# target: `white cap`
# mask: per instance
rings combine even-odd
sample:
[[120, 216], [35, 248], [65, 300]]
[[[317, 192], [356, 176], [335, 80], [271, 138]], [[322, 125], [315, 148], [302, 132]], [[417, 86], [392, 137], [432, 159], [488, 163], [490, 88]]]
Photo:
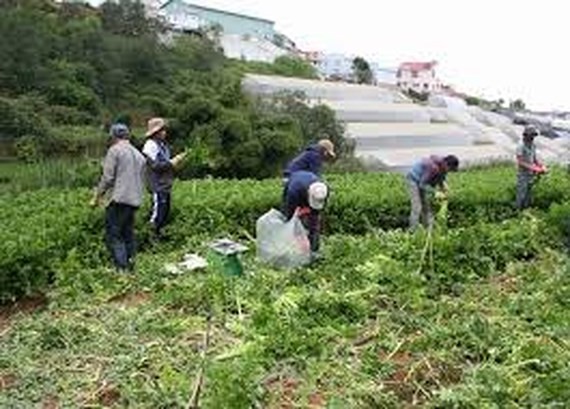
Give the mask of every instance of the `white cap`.
[[328, 194], [328, 189], [327, 185], [321, 182], [314, 182], [309, 186], [308, 197], [309, 205], [312, 209], [319, 210], [323, 209], [325, 205]]

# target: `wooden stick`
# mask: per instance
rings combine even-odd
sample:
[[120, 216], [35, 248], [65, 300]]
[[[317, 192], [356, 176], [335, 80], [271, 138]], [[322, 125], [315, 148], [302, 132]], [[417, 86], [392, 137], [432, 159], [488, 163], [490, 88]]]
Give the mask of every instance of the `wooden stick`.
[[204, 337], [204, 344], [203, 348], [201, 352], [201, 365], [196, 378], [192, 395], [187, 406], [187, 409], [199, 409], [199, 400], [201, 392], [203, 385], [204, 375], [207, 353], [208, 348], [210, 343], [211, 321], [211, 315], [209, 312], [207, 319], [207, 328]]

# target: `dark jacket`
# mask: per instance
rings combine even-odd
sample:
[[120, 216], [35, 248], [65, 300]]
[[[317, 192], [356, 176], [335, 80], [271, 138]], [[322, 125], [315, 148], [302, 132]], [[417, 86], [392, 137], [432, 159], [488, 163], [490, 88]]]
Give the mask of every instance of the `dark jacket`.
[[285, 188], [285, 214], [288, 220], [291, 218], [298, 207], [309, 207], [308, 194], [308, 189], [312, 183], [320, 181], [320, 178], [312, 172], [304, 171], [299, 171], [292, 174], [291, 175]]
[[311, 250], [315, 252], [319, 250], [320, 244], [320, 212], [309, 207], [308, 194], [308, 190], [311, 184], [315, 182], [319, 182], [320, 178], [312, 172], [303, 171], [299, 171], [291, 174], [285, 188], [283, 209], [284, 213], [288, 220], [292, 218], [298, 208], [304, 208], [308, 209], [308, 213], [304, 214], [301, 218], [304, 225], [308, 230]]
[[146, 157], [149, 171], [148, 177], [151, 191], [154, 193], [166, 192], [170, 192], [173, 184], [174, 176], [174, 169], [172, 163], [170, 162], [171, 156], [169, 146], [163, 141], [151, 138], [146, 141], [143, 149], [143, 153]]
[[299, 155], [289, 162], [283, 174], [285, 178], [290, 177], [294, 172], [301, 171], [306, 171], [314, 173], [316, 175], [320, 175], [324, 156], [321, 149], [318, 145], [310, 145]]

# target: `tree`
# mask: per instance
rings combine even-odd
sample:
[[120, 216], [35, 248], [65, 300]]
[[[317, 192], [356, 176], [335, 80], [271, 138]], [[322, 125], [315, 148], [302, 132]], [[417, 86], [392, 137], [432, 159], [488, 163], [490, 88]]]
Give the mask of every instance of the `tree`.
[[464, 98], [467, 105], [476, 106], [480, 106], [482, 105], [482, 101], [480, 98], [472, 96], [468, 96]]
[[294, 77], [304, 78], [309, 79], [314, 79], [318, 78], [318, 76], [315, 67], [300, 58], [288, 56], [280, 56], [275, 60], [273, 64], [273, 68], [276, 74], [285, 76]]
[[352, 66], [353, 74], [355, 79], [358, 84], [372, 84], [374, 80], [374, 75], [368, 62], [364, 58], [360, 57], [356, 57], [353, 61]]
[[44, 13], [33, 8], [16, 8], [0, 12], [0, 65], [0, 91], [10, 93], [21, 93], [33, 91], [45, 78], [46, 74], [44, 67], [53, 53], [57, 51], [58, 41], [55, 22]]
[[100, 6], [102, 22], [104, 29], [115, 34], [127, 36], [137, 36], [153, 34], [155, 29], [154, 22], [147, 18], [144, 6], [140, 1], [128, 0], [121, 0], [117, 1], [108, 0]]
[[[147, 19], [140, 1], [128, 0], [107, 1], [99, 8], [77, 3], [63, 3], [52, 9], [50, 0], [0, 0], [0, 112], [0, 138], [17, 145], [19, 153], [28, 159], [40, 155], [77, 154], [79, 143], [67, 143], [69, 134], [61, 132], [61, 126], [107, 124], [118, 120], [118, 114], [131, 119], [133, 128], [143, 127], [148, 118], [155, 116], [168, 118], [174, 150], [193, 148], [193, 164], [183, 176], [267, 177], [278, 175], [287, 160], [306, 144], [326, 136], [332, 139], [341, 153], [348, 152], [343, 147], [343, 129], [332, 110], [324, 106], [310, 107], [302, 96], [270, 102], [258, 102], [242, 91], [243, 73], [253, 69], [269, 74], [308, 78], [317, 78], [316, 70], [311, 64], [293, 56], [281, 56], [273, 63], [249, 63], [227, 60], [212, 35], [177, 36], [167, 46], [159, 40], [160, 28]], [[105, 143], [106, 138], [101, 138], [101, 148]]]
[[510, 105], [510, 109], [514, 110], [515, 111], [523, 111], [526, 109], [526, 105], [524, 101], [521, 99], [517, 99], [513, 101], [511, 101]]
[[52, 0], [2, 0], [0, 3], [0, 9], [5, 8], [25, 8], [38, 10], [45, 11], [54, 11], [56, 8], [56, 3]]

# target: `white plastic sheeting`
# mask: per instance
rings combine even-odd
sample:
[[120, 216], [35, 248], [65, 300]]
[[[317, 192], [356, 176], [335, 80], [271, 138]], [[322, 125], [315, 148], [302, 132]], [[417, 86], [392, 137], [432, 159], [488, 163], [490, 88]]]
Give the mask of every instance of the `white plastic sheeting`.
[[431, 95], [428, 100], [428, 104], [430, 107], [443, 108], [455, 110], [465, 110], [467, 106], [464, 100], [454, 97], [447, 96], [439, 94]]
[[427, 112], [429, 113], [430, 117], [430, 122], [435, 123], [448, 123], [449, 121], [448, 116], [446, 110], [446, 108], [428, 107], [427, 108]]
[[328, 105], [336, 112], [338, 119], [345, 122], [367, 122], [390, 123], [431, 123], [431, 117], [429, 111], [424, 107], [409, 103], [387, 103], [375, 101], [355, 100], [335, 100], [331, 101], [323, 101]]
[[386, 86], [374, 86], [340, 83], [274, 76], [247, 74], [242, 83], [243, 89], [247, 92], [257, 95], [269, 96], [284, 91], [302, 91], [308, 98], [316, 100], [322, 99], [327, 100], [366, 100], [387, 102], [394, 103], [408, 101], [397, 88]]
[[455, 124], [413, 123], [348, 123], [346, 126], [347, 136], [355, 139], [357, 148], [357, 153], [364, 153], [364, 151], [384, 149], [399, 149], [406, 148], [410, 149], [423, 147], [470, 146], [472, 143], [470, 135], [466, 130]]
[[[416, 160], [433, 155], [438, 155], [443, 156], [453, 154], [459, 158], [461, 168], [471, 167], [470, 166], [501, 162], [513, 162], [514, 158], [513, 153], [497, 145], [484, 145], [480, 146], [452, 147], [437, 147], [406, 149], [396, 149], [372, 151], [367, 152], [363, 157], [371, 157], [377, 160], [387, 168], [397, 170], [406, 170], [410, 168]], [[368, 158], [369, 162], [374, 159]]]
[[[270, 95], [284, 90], [293, 91], [302, 91], [311, 99], [311, 103], [325, 103], [335, 111], [338, 119], [346, 123], [347, 136], [356, 140], [356, 152], [372, 169], [388, 169], [397, 171], [407, 169], [419, 158], [433, 154], [445, 155], [452, 154], [459, 156], [463, 167], [501, 161], [514, 161], [516, 146], [520, 143], [523, 128], [512, 124], [510, 119], [496, 113], [485, 111], [478, 107], [467, 106], [462, 99], [434, 94], [425, 105], [413, 104], [395, 88], [369, 86], [258, 75], [247, 75], [243, 84], [245, 90], [257, 95]], [[570, 140], [555, 140], [539, 137], [536, 141], [539, 156], [546, 161], [567, 163], [570, 159]]]
[[[509, 141], [514, 153], [517, 145], [521, 143], [522, 138], [522, 134], [524, 127], [515, 125], [508, 118], [492, 112], [485, 111], [477, 107], [470, 107], [469, 112], [480, 121], [487, 123], [495, 129], [500, 130], [502, 136], [506, 136]], [[537, 137], [535, 141], [538, 153], [542, 160], [560, 163], [566, 163], [570, 160], [569, 153], [569, 147], [568, 140], [564, 138], [550, 139], [543, 137]], [[502, 138], [496, 137], [492, 139], [494, 143], [506, 146], [509, 144]]]

